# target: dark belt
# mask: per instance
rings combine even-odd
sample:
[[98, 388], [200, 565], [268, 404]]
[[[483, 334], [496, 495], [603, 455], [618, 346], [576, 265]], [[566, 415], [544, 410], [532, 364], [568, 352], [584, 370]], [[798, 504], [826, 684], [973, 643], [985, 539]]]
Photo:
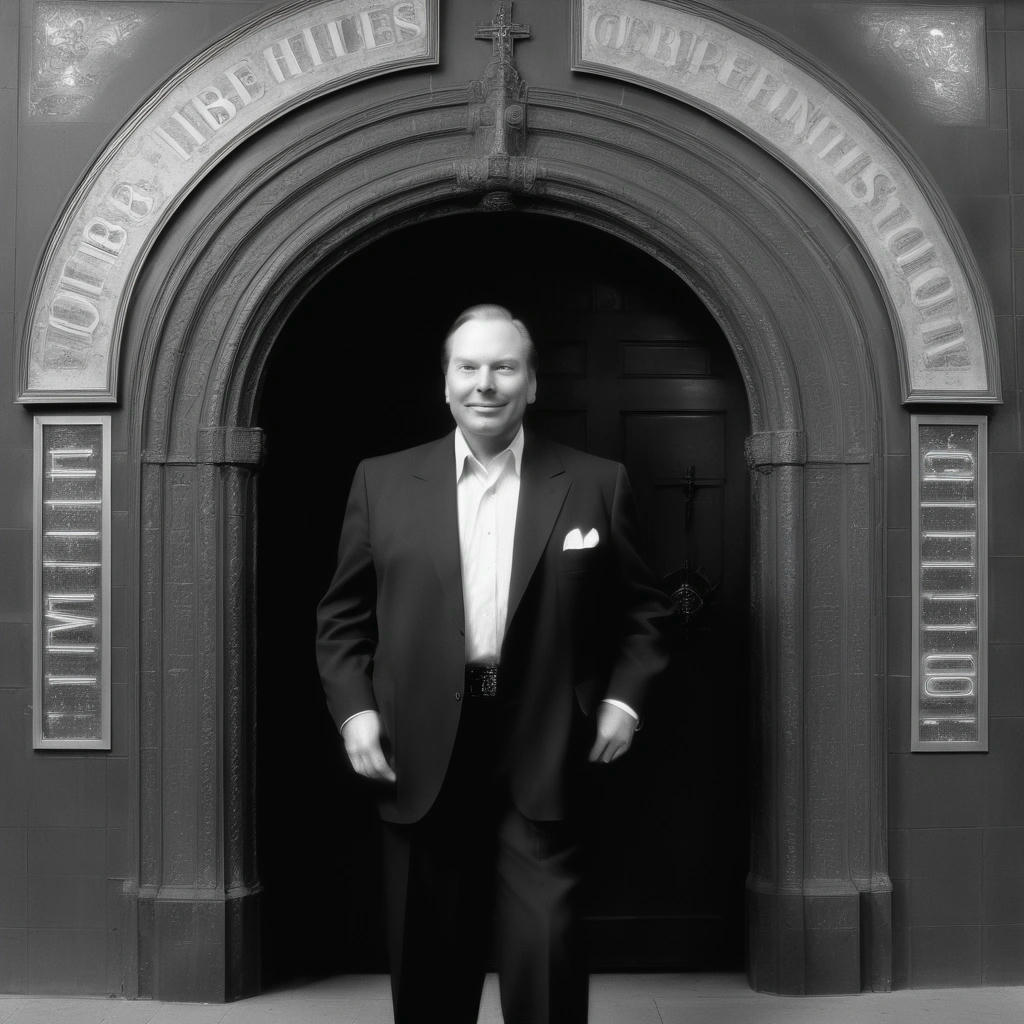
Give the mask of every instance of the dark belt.
[[498, 665], [484, 664], [467, 664], [465, 670], [465, 692], [467, 697], [495, 698], [498, 694], [498, 685], [499, 669]]

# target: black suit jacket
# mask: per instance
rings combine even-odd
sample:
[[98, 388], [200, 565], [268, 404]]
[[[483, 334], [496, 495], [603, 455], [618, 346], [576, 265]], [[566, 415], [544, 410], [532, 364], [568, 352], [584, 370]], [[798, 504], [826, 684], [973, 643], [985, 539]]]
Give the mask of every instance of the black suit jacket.
[[[506, 630], [501, 653], [502, 692], [510, 702], [511, 726], [507, 768], [512, 794], [520, 811], [534, 820], [555, 820], [566, 815], [576, 769], [585, 766], [586, 749], [578, 742], [580, 711], [589, 715], [602, 697], [618, 698], [641, 712], [647, 687], [667, 666], [669, 605], [638, 551], [637, 523], [627, 477], [622, 466], [525, 433]], [[412, 822], [425, 815], [438, 795], [450, 757], [462, 709], [465, 644], [453, 433], [435, 442], [360, 463], [355, 473], [341, 534], [337, 570], [318, 610], [318, 660], [329, 707], [337, 725], [360, 710], [378, 709], [397, 780], [395, 787], [382, 787], [380, 812], [387, 821]], [[563, 551], [565, 536], [573, 528], [598, 530], [601, 540], [595, 548]]]

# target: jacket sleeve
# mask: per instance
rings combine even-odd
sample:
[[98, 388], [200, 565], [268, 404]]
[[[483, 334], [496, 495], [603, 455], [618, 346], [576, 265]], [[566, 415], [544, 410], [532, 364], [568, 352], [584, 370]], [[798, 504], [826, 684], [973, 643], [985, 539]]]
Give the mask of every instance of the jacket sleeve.
[[620, 602], [618, 607], [620, 626], [617, 647], [613, 655], [607, 690], [603, 697], [622, 701], [641, 714], [648, 686], [666, 671], [669, 661], [672, 609], [670, 601], [658, 585], [655, 576], [642, 555], [636, 506], [625, 468], [619, 465], [611, 509], [611, 540], [619, 581]]
[[376, 573], [372, 555], [365, 463], [360, 463], [355, 472], [347, 504], [340, 538], [337, 567], [330, 585], [317, 609], [317, 655], [320, 674], [330, 712], [338, 728], [348, 718], [361, 711], [377, 709], [372, 689], [373, 667], [378, 635], [375, 609], [377, 593]]

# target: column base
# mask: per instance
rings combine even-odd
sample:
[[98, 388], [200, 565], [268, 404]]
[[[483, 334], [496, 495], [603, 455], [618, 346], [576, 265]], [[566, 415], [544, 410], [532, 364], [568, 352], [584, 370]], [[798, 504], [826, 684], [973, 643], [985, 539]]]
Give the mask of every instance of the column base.
[[258, 994], [260, 990], [260, 948], [259, 891], [248, 891], [227, 894], [163, 889], [155, 893], [140, 893], [138, 899], [139, 945], [139, 997], [167, 1001], [224, 1003]]
[[855, 889], [793, 893], [764, 891], [748, 886], [747, 897], [748, 933], [748, 979], [753, 990], [779, 994], [849, 994], [865, 990], [886, 991], [891, 987], [891, 891], [859, 892]]

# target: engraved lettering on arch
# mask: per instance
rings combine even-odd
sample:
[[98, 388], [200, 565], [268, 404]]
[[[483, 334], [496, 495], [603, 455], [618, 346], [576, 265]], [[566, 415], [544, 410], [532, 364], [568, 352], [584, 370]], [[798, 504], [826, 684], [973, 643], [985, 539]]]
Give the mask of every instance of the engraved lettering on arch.
[[269, 41], [260, 48], [216, 74], [154, 129], [154, 134], [180, 161], [188, 160], [244, 108], [266, 97], [273, 99], [273, 87], [337, 64], [342, 68], [368, 51], [397, 46], [420, 38], [427, 32], [424, 11], [415, 3], [405, 0], [399, 3], [379, 5], [304, 25]]
[[268, 12], [211, 47], [166, 84], [107, 147], [84, 186], [75, 194], [50, 243], [34, 284], [26, 326], [20, 395], [22, 401], [51, 401], [58, 397], [83, 401], [114, 401], [120, 325], [128, 302], [128, 290], [154, 234], [179, 201], [226, 149], [306, 98], [385, 71], [437, 62], [438, 0], [317, 0]]
[[122, 181], [115, 184], [110, 193], [109, 199], [114, 208], [136, 222], [143, 220], [153, 211], [156, 200], [151, 193], [152, 187], [145, 183], [131, 183]]
[[[904, 354], [905, 398], [925, 400], [947, 392], [953, 399], [994, 400], [999, 388], [989, 370], [996, 365], [991, 317], [978, 316], [985, 295], [975, 293], [963, 261], [968, 259], [966, 244], [957, 249], [904, 158], [894, 146], [826, 82], [752, 35], [743, 35], [727, 22], [718, 22], [703, 4], [652, 0], [575, 0], [576, 29], [574, 68], [645, 83], [686, 100], [736, 126], [780, 156], [825, 199], [858, 238], [890, 300]], [[945, 222], [949, 232], [956, 231], [952, 217]]]
[[[682, 32], [649, 19], [604, 13], [590, 19], [588, 36], [598, 47], [636, 53], [686, 75], [711, 75], [718, 85], [739, 92], [745, 106], [762, 100], [764, 111], [787, 129], [791, 144], [806, 148], [843, 185], [854, 200], [870, 209], [881, 242], [905, 278], [911, 303], [919, 312], [920, 327], [955, 304], [958, 292], [949, 274], [937, 260], [935, 247], [896, 193], [894, 181], [851, 129], [803, 90], [770, 71], [755, 55], [714, 41], [696, 32]], [[943, 330], [941, 342], [930, 343], [932, 334], [919, 330], [926, 366], [937, 368], [970, 365], [965, 335]], [[906, 253], [906, 233], [912, 222], [916, 245], [912, 257]]]
[[129, 240], [129, 229], [149, 219], [156, 208], [159, 196], [153, 183], [141, 181], [117, 181], [96, 208], [99, 215], [89, 218], [81, 229], [76, 248], [61, 264], [55, 293], [48, 306], [46, 341], [52, 358], [58, 360], [91, 345], [93, 337], [103, 321], [102, 299], [105, 284]]

